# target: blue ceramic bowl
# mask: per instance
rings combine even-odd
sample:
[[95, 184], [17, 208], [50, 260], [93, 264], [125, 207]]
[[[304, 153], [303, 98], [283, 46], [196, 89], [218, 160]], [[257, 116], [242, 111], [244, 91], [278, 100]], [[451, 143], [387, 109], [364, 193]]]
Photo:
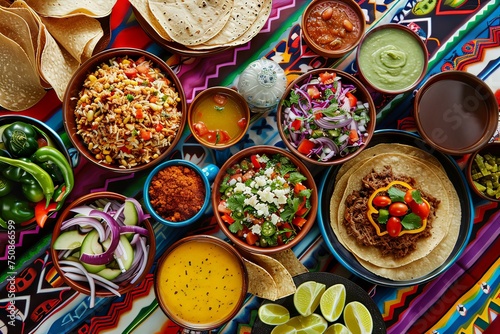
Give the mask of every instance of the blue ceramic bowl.
[[[154, 168], [149, 174], [143, 187], [144, 205], [149, 214], [157, 221], [167, 226], [178, 227], [183, 227], [192, 224], [202, 217], [209, 207], [211, 195], [211, 184], [215, 178], [219, 170], [219, 169], [215, 164], [210, 164], [202, 168], [192, 162], [178, 159], [165, 161]], [[171, 221], [164, 218], [155, 210], [151, 204], [151, 200], [149, 190], [153, 177], [162, 170], [170, 166], [180, 166], [178, 165], [189, 167], [198, 173], [201, 177], [204, 183], [205, 189], [205, 194], [204, 203], [201, 209], [192, 217], [183, 221]]]

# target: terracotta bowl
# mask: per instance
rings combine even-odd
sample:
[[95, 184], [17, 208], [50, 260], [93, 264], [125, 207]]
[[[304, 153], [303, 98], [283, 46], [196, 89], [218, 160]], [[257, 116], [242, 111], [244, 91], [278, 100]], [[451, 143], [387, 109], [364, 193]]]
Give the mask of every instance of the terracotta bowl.
[[[380, 92], [387, 94], [400, 94], [414, 89], [423, 79], [426, 73], [428, 64], [428, 52], [424, 43], [420, 37], [409, 28], [401, 24], [385, 24], [376, 27], [370, 30], [364, 35], [359, 44], [356, 55], [356, 63], [361, 80], [370, 87]], [[410, 47], [416, 52], [413, 54], [409, 53]], [[374, 67], [378, 68], [376, 72], [370, 70]], [[389, 66], [385, 66], [389, 61], [393, 62]], [[411, 63], [414, 59], [416, 63]], [[379, 74], [383, 72], [383, 76]]]
[[[341, 164], [359, 154], [367, 145], [371, 139], [376, 126], [376, 108], [370, 94], [360, 81], [351, 75], [342, 71], [330, 68], [315, 69], [303, 74], [289, 84], [278, 106], [277, 113], [277, 124], [279, 133], [285, 145], [291, 152], [304, 161], [314, 165], [325, 166], [329, 166]], [[291, 124], [284, 124], [289, 122], [286, 115], [289, 111], [286, 102], [290, 99], [291, 91], [295, 88], [301, 86], [325, 72], [334, 74], [337, 78], [341, 78], [342, 85], [345, 86], [347, 84], [355, 86], [354, 96], [368, 106], [368, 114], [370, 121], [365, 125], [366, 131], [363, 138], [364, 145], [359, 146], [355, 151], [345, 154], [337, 154], [323, 161], [315, 158], [299, 151], [300, 142], [296, 144], [291, 142], [290, 133], [286, 130]], [[301, 136], [306, 133], [301, 126], [299, 135]], [[307, 133], [305, 139], [307, 140], [313, 137]], [[327, 133], [328, 130], [321, 128]]]
[[[123, 204], [127, 197], [117, 193], [109, 192], [95, 192], [81, 197], [69, 204], [59, 216], [54, 228], [51, 242], [50, 253], [54, 267], [63, 281], [73, 289], [87, 295], [91, 295], [91, 290], [88, 281], [82, 281], [71, 279], [60, 267], [67, 267], [67, 264], [61, 264], [63, 251], [54, 249], [54, 244], [58, 238], [63, 232], [79, 228], [77, 227], [69, 227], [63, 231], [61, 228], [63, 223], [77, 215], [72, 210], [83, 205], [96, 205], [96, 201], [116, 201], [117, 204]], [[136, 287], [146, 276], [149, 272], [153, 264], [155, 255], [156, 245], [154, 232], [151, 224], [149, 220], [145, 219], [137, 225], [147, 230], [146, 241], [145, 246], [149, 249], [145, 261], [145, 267], [139, 277], [135, 274], [121, 282], [117, 282], [118, 287], [116, 290], [121, 294], [127, 293]], [[94, 296], [101, 297], [109, 297], [116, 296], [112, 292], [96, 284]], [[140, 243], [136, 243], [137, 247], [140, 247]], [[133, 238], [130, 243], [134, 243]]]
[[[314, 223], [317, 214], [318, 200], [317, 188], [313, 176], [304, 164], [295, 156], [289, 151], [273, 146], [260, 145], [250, 147], [238, 152], [227, 160], [221, 168], [214, 181], [212, 192], [212, 206], [214, 209], [214, 215], [221, 229], [228, 239], [238, 248], [251, 252], [268, 254], [277, 252], [294, 247], [304, 238], [311, 228]], [[221, 201], [221, 185], [228, 172], [231, 173], [230, 168], [239, 163], [245, 158], [250, 158], [255, 155], [271, 157], [276, 154], [288, 158], [307, 179], [301, 182], [306, 188], [311, 190], [310, 201], [310, 208], [303, 217], [305, 221], [301, 228], [294, 227], [297, 232], [295, 238], [288, 242], [274, 246], [261, 246], [257, 244], [250, 245], [244, 236], [241, 237], [231, 231], [228, 223], [226, 214], [220, 209]], [[247, 233], [245, 229], [241, 232]], [[294, 213], [292, 217], [297, 217]]]
[[[364, 33], [366, 24], [364, 13], [358, 4], [352, 0], [314, 0], [306, 8], [302, 16], [301, 24], [303, 37], [308, 46], [316, 53], [327, 58], [340, 58], [352, 51], [359, 43]], [[311, 25], [318, 21], [325, 24], [329, 32], [338, 31], [338, 33], [327, 38], [323, 35], [319, 36], [314, 30]], [[332, 10], [328, 8], [333, 8], [334, 15], [326, 14]], [[343, 23], [346, 19], [350, 22]], [[332, 43], [336, 43], [334, 47]]]
[[155, 273], [154, 287], [156, 297], [160, 307], [170, 320], [182, 327], [198, 331], [207, 331], [217, 328], [226, 323], [239, 312], [247, 293], [248, 278], [243, 259], [233, 246], [216, 237], [207, 235], [193, 235], [179, 240], [167, 249], [158, 262]]
[[[129, 48], [118, 48], [116, 49], [109, 49], [95, 55], [81, 65], [75, 73], [69, 83], [63, 101], [63, 110], [64, 126], [73, 145], [80, 153], [93, 163], [107, 170], [119, 173], [126, 173], [137, 172], [154, 166], [163, 160], [174, 148], [180, 139], [185, 125], [187, 114], [187, 105], [183, 88], [177, 76], [172, 70], [162, 59], [144, 50]], [[75, 110], [83, 84], [89, 75], [97, 69], [100, 64], [107, 63], [113, 58], [120, 59], [126, 57], [132, 61], [136, 61], [143, 58], [151, 61], [152, 66], [160, 70], [170, 82], [170, 86], [174, 88], [178, 94], [177, 108], [181, 113], [180, 122], [175, 130], [175, 134], [170, 143], [160, 148], [159, 153], [151, 154], [151, 158], [147, 161], [134, 164], [120, 164], [118, 154], [124, 156], [134, 149], [137, 143], [146, 147], [150, 145], [154, 146], [158, 144], [155, 134], [159, 137], [165, 134], [166, 128], [155, 119], [150, 119], [151, 109], [138, 109], [145, 112], [138, 113], [134, 106], [142, 97], [134, 93], [127, 93], [122, 105], [131, 112], [126, 114], [119, 110], [108, 111], [107, 103], [103, 103], [101, 115], [96, 114], [97, 108], [93, 115], [88, 114], [88, 124], [84, 127], [90, 128], [103, 125], [107, 117], [111, 117], [110, 124], [116, 124], [118, 129], [127, 129], [129, 132], [119, 132], [119, 140], [114, 140], [115, 136], [108, 135], [119, 149], [111, 149], [112, 153], [108, 153], [109, 149], [98, 144], [92, 143], [92, 149], [84, 141], [79, 133]], [[109, 89], [112, 96], [119, 96], [122, 91], [114, 91], [112, 85]], [[122, 80], [135, 79], [133, 73]], [[148, 82], [144, 79], [141, 83], [137, 82], [136, 87], [143, 85]], [[145, 154], [135, 154], [135, 157], [143, 157]], [[105, 162], [109, 155], [113, 160]], [[136, 99], [129, 101], [129, 96]], [[133, 126], [141, 122], [141, 126]], [[112, 120], [116, 118], [116, 123]]]
[[[204, 90], [198, 93], [194, 99], [190, 104], [188, 110], [188, 125], [195, 139], [204, 146], [213, 149], [224, 149], [229, 147], [240, 141], [247, 132], [250, 122], [250, 110], [248, 105], [242, 95], [235, 90], [227, 87], [219, 86], [215, 86]], [[224, 105], [220, 107], [214, 100], [220, 97], [225, 100]]]
[[457, 71], [446, 71], [431, 76], [417, 92], [414, 101], [414, 115], [418, 131], [422, 138], [434, 148], [444, 153], [452, 155], [461, 155], [474, 152], [486, 145], [493, 136], [498, 126], [499, 116], [499, 108], [493, 92], [486, 83], [474, 75], [467, 72]]
[[490, 142], [482, 148], [472, 154], [469, 158], [466, 171], [466, 177], [470, 187], [472, 191], [480, 197], [487, 200], [496, 202], [500, 202], [500, 198], [493, 197], [488, 195], [485, 191], [480, 191], [476, 185], [473, 178], [473, 174], [478, 173], [477, 163], [475, 161], [476, 157], [479, 155], [484, 158], [485, 154], [490, 154], [496, 158], [497, 162], [497, 165], [500, 160], [500, 142]]

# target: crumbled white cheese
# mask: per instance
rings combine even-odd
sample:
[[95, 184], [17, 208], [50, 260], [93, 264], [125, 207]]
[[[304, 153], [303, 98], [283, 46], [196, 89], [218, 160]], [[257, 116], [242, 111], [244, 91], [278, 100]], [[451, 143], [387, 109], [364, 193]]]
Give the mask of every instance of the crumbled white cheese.
[[256, 211], [257, 209], [257, 215], [260, 216], [268, 216], [269, 214], [269, 208], [267, 204], [263, 203], [257, 203], [255, 206]]
[[244, 200], [244, 204], [247, 205], [254, 207], [257, 205], [258, 201], [257, 195], [254, 195], [249, 198], [247, 198]]
[[234, 191], [237, 193], [243, 193], [246, 189], [246, 185], [243, 183], [239, 182], [235, 184]]
[[256, 193], [260, 196], [260, 200], [264, 202], [271, 203], [272, 203], [275, 197], [273, 192], [272, 192], [270, 187], [266, 187], [265, 189], [261, 190], [260, 190]]
[[263, 187], [263, 186], [267, 185], [267, 181], [268, 179], [263, 175], [258, 175], [260, 176], [256, 176], [254, 180], [255, 180], [257, 186], [259, 187]]
[[261, 233], [261, 225], [257, 224], [254, 224], [251, 228], [252, 233], [256, 235], [260, 235]]
[[282, 221], [281, 217], [273, 213], [271, 216], [271, 221], [273, 225], [275, 225], [279, 222]]

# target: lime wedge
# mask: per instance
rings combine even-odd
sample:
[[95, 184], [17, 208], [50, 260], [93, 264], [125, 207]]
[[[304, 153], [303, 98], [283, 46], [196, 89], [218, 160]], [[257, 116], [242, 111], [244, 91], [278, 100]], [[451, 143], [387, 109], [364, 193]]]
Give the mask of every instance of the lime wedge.
[[346, 295], [346, 290], [344, 284], [335, 284], [326, 290], [321, 297], [320, 302], [320, 309], [323, 316], [327, 321], [332, 322], [336, 321], [341, 315], [345, 305]]
[[324, 333], [325, 334], [351, 334], [347, 327], [340, 323], [335, 323], [328, 327]]
[[290, 315], [288, 309], [282, 305], [271, 303], [267, 303], [269, 304], [264, 304], [259, 308], [258, 313], [259, 319], [264, 323], [270, 325], [280, 325], [286, 323], [290, 319]]
[[299, 314], [303, 316], [308, 316], [312, 314], [320, 304], [320, 299], [322, 295], [325, 291], [326, 286], [324, 284], [313, 281], [307, 281], [298, 286], [293, 299], [294, 305]]
[[357, 301], [349, 302], [345, 307], [344, 312], [344, 322], [347, 328], [354, 334], [362, 334], [371, 333], [373, 329], [373, 321], [370, 313], [366, 306], [361, 303]]
[[300, 315], [292, 318], [285, 324], [292, 327], [296, 329], [296, 334], [315, 334], [322, 333], [327, 329], [328, 325], [327, 321], [320, 315], [316, 313], [313, 313], [308, 316], [302, 316]]
[[297, 331], [294, 327], [287, 324], [282, 324], [273, 328], [273, 329], [271, 332], [271, 334], [296, 334], [297, 332]]

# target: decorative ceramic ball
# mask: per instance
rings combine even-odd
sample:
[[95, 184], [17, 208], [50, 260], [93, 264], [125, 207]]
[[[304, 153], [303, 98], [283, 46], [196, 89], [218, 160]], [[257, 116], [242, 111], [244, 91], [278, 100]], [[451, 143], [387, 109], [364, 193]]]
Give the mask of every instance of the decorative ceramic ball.
[[238, 81], [238, 91], [246, 100], [252, 112], [259, 113], [263, 113], [272, 110], [279, 102], [287, 86], [287, 80], [284, 71], [279, 64], [266, 58], [261, 58], [250, 63], [246, 69], [241, 74]]

